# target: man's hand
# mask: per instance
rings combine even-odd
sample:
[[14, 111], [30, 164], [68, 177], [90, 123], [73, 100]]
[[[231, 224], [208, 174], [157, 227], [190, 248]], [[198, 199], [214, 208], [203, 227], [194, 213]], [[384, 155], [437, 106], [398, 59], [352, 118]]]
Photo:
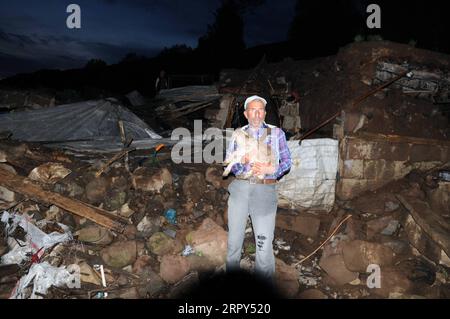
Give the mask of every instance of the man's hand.
[[255, 175], [266, 175], [266, 174], [270, 175], [274, 173], [275, 173], [275, 166], [269, 163], [265, 163], [257, 162], [253, 165], [252, 170]]

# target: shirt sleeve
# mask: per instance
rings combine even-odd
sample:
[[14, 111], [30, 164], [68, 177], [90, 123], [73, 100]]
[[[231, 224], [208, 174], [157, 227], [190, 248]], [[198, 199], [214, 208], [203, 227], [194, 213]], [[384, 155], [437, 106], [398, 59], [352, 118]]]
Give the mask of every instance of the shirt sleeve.
[[276, 178], [280, 177], [291, 168], [292, 162], [291, 158], [291, 154], [287, 144], [286, 137], [284, 131], [281, 129], [279, 129], [278, 139], [279, 151], [279, 158], [280, 160], [278, 168], [275, 174]]
[[[226, 152], [226, 159], [228, 159], [232, 152], [234, 152], [236, 149], [237, 145], [235, 141], [235, 132], [233, 132], [231, 139]], [[237, 163], [232, 166], [231, 171], [235, 176], [242, 174], [245, 170], [245, 165], [240, 163]]]

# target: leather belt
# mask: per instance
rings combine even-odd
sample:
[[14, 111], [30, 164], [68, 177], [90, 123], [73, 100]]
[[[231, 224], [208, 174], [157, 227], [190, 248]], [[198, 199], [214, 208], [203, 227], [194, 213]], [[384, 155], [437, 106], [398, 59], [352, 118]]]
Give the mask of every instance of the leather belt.
[[276, 184], [277, 182], [277, 180], [275, 179], [260, 179], [254, 178], [248, 179], [238, 178], [236, 179], [241, 180], [249, 182], [251, 184], [266, 184], [264, 185]]

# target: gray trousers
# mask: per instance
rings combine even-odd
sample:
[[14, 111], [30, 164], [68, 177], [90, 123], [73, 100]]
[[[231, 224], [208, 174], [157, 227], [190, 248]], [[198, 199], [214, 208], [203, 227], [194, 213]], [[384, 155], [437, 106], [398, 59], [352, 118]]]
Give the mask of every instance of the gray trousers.
[[228, 271], [239, 270], [242, 246], [245, 236], [245, 232], [248, 216], [250, 215], [253, 227], [253, 231], [255, 236], [256, 250], [255, 270], [256, 274], [268, 280], [272, 281], [275, 270], [275, 259], [273, 251], [273, 241], [278, 200], [275, 185], [251, 184], [248, 181], [235, 179], [228, 187], [230, 195], [228, 201], [228, 246], [226, 267]]

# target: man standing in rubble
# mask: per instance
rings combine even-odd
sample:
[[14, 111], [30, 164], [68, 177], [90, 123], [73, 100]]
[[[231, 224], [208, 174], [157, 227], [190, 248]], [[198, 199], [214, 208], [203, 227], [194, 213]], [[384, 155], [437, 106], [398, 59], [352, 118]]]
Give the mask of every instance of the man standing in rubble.
[[155, 82], [155, 89], [157, 95], [162, 89], [168, 89], [169, 87], [169, 85], [165, 70], [161, 70], [158, 77]]
[[248, 139], [256, 139], [258, 147], [265, 147], [273, 157], [273, 162], [254, 162], [255, 153], [247, 149], [241, 151], [246, 154], [239, 163], [234, 164], [231, 170], [236, 178], [228, 187], [230, 195], [228, 201], [228, 231], [227, 272], [238, 271], [240, 267], [241, 253], [248, 216], [251, 217], [256, 243], [256, 250], [255, 271], [256, 275], [272, 284], [275, 270], [275, 257], [273, 251], [273, 244], [278, 197], [276, 187], [277, 180], [291, 168], [291, 155], [287, 145], [285, 134], [282, 129], [265, 123], [266, 110], [265, 109], [267, 102], [264, 98], [254, 95], [246, 99], [244, 105], [244, 114], [249, 124], [238, 129], [234, 132], [227, 150], [227, 158], [240, 147], [236, 141], [237, 131], [242, 130]]

